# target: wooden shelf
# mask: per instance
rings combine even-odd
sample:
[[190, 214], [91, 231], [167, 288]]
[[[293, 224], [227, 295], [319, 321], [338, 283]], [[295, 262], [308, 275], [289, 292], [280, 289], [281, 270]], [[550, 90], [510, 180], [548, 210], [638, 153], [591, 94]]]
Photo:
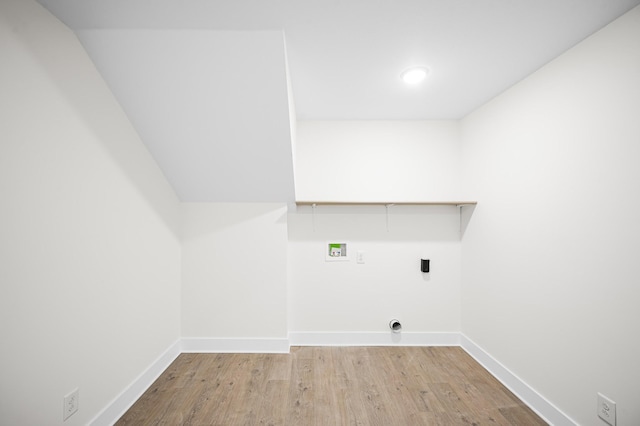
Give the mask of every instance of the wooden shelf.
[[301, 206], [317, 206], [324, 205], [337, 206], [344, 205], [342, 206], [374, 205], [391, 206], [395, 205], [402, 206], [409, 206], [413, 205], [418, 206], [427, 206], [431, 205], [436, 206], [465, 206], [476, 205], [478, 201], [433, 201], [415, 202], [393, 201], [296, 201], [296, 205]]
[[460, 237], [462, 237], [473, 212], [478, 201], [326, 201], [297, 200], [296, 207], [309, 207], [314, 218], [313, 225], [314, 233], [315, 231], [315, 223], [316, 207], [321, 206], [325, 206], [329, 207], [324, 212], [348, 211], [354, 213], [358, 211], [363, 212], [373, 210], [359, 207], [381, 206], [386, 208], [386, 223], [387, 231], [389, 231], [389, 216], [393, 214], [391, 207], [398, 206], [413, 206], [416, 208], [403, 209], [399, 209], [400, 212], [427, 212], [417, 207], [434, 206], [449, 206], [458, 208]]

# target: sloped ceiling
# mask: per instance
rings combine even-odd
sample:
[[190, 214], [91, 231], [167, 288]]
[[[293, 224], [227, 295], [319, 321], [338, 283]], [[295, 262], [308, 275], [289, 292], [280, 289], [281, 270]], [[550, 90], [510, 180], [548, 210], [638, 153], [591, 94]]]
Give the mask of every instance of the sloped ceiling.
[[279, 31], [245, 31], [241, 32], [196, 30], [78, 30], [78, 36], [110, 86], [143, 140], [182, 200], [195, 202], [210, 201], [241, 202], [293, 201], [294, 191], [290, 124], [283, 34]]
[[[291, 115], [306, 120], [459, 119], [526, 76], [600, 28], [640, 3], [634, 0], [314, 0], [38, 0], [75, 32], [183, 201], [292, 201], [294, 196], [293, 162], [291, 152]], [[432, 70], [427, 81], [416, 87], [406, 87], [398, 77], [403, 70], [416, 64]], [[288, 93], [288, 65], [292, 93]]]

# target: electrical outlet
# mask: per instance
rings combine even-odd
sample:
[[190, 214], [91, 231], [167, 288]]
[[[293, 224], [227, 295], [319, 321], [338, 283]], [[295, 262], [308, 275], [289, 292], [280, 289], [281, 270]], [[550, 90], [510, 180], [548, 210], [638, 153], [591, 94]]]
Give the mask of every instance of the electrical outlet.
[[68, 394], [64, 397], [63, 408], [63, 421], [68, 419], [73, 414], [78, 411], [79, 405], [79, 389], [77, 388]]
[[612, 426], [616, 426], [616, 404], [611, 400], [605, 396], [597, 392], [597, 413], [599, 417]]

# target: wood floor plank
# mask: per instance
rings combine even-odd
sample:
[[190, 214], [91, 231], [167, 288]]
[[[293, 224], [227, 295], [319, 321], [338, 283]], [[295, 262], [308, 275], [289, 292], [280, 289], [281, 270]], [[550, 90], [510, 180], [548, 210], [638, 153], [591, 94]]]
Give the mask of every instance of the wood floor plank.
[[[227, 412], [237, 396], [243, 374], [245, 374], [249, 357], [245, 354], [225, 354], [221, 357], [213, 359], [214, 364], [208, 367], [209, 375], [204, 374], [196, 390], [199, 399], [189, 401], [189, 415], [187, 424], [198, 425], [202, 424], [213, 425], [224, 425], [226, 420]], [[200, 355], [207, 356], [205, 353]]]
[[370, 373], [378, 379], [377, 383], [387, 401], [388, 410], [391, 417], [402, 424], [415, 424], [423, 405], [417, 401], [421, 388], [421, 376], [411, 368], [415, 355], [415, 348], [397, 347], [387, 355], [385, 351], [379, 351], [375, 360], [372, 364], [375, 370]]
[[461, 383], [455, 382], [450, 385], [470, 409], [474, 416], [480, 420], [481, 424], [498, 425], [507, 426], [511, 424], [504, 418], [491, 399], [487, 397], [471, 383]]
[[346, 416], [346, 408], [344, 399], [339, 397], [339, 393], [335, 391], [336, 389], [338, 378], [335, 373], [336, 369], [334, 363], [333, 355], [331, 348], [325, 347], [314, 348], [314, 374], [313, 378], [315, 385], [314, 401], [315, 415], [319, 424], [339, 424], [341, 419]]
[[357, 355], [348, 350], [350, 348], [332, 348], [332, 354], [334, 361], [336, 384], [335, 391], [339, 399], [343, 401], [344, 405], [344, 417], [341, 418], [341, 424], [346, 425], [368, 425], [367, 414], [364, 406], [361, 401], [360, 391], [356, 391], [358, 379], [353, 368], [352, 357]]
[[269, 380], [265, 388], [264, 397], [258, 410], [256, 418], [257, 422], [254, 424], [272, 426], [286, 424], [288, 408], [285, 402], [288, 398], [289, 390], [289, 380]]
[[525, 406], [513, 406], [515, 407], [502, 408], [498, 411], [513, 425], [533, 425], [531, 426], [540, 425], [546, 425], [546, 423], [541, 419], [529, 408]]
[[315, 419], [314, 401], [313, 368], [314, 361], [313, 356], [313, 348], [304, 347], [306, 348], [299, 348], [293, 353], [291, 379], [291, 384], [289, 392], [289, 410], [286, 424], [303, 424]]
[[291, 356], [288, 354], [267, 354], [265, 361], [265, 367], [268, 373], [268, 380], [289, 380], [291, 373]]
[[459, 347], [294, 347], [289, 354], [181, 354], [115, 425], [322, 425], [386, 426], [393, 425], [482, 425], [505, 426], [542, 425], [547, 424]]

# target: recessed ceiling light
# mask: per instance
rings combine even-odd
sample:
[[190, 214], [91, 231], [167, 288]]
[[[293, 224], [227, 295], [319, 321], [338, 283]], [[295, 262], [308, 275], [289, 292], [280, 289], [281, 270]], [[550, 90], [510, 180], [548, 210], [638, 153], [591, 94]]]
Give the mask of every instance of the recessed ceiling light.
[[405, 70], [401, 75], [402, 80], [406, 83], [414, 85], [419, 83], [425, 79], [429, 72], [428, 68], [422, 67], [415, 67]]

